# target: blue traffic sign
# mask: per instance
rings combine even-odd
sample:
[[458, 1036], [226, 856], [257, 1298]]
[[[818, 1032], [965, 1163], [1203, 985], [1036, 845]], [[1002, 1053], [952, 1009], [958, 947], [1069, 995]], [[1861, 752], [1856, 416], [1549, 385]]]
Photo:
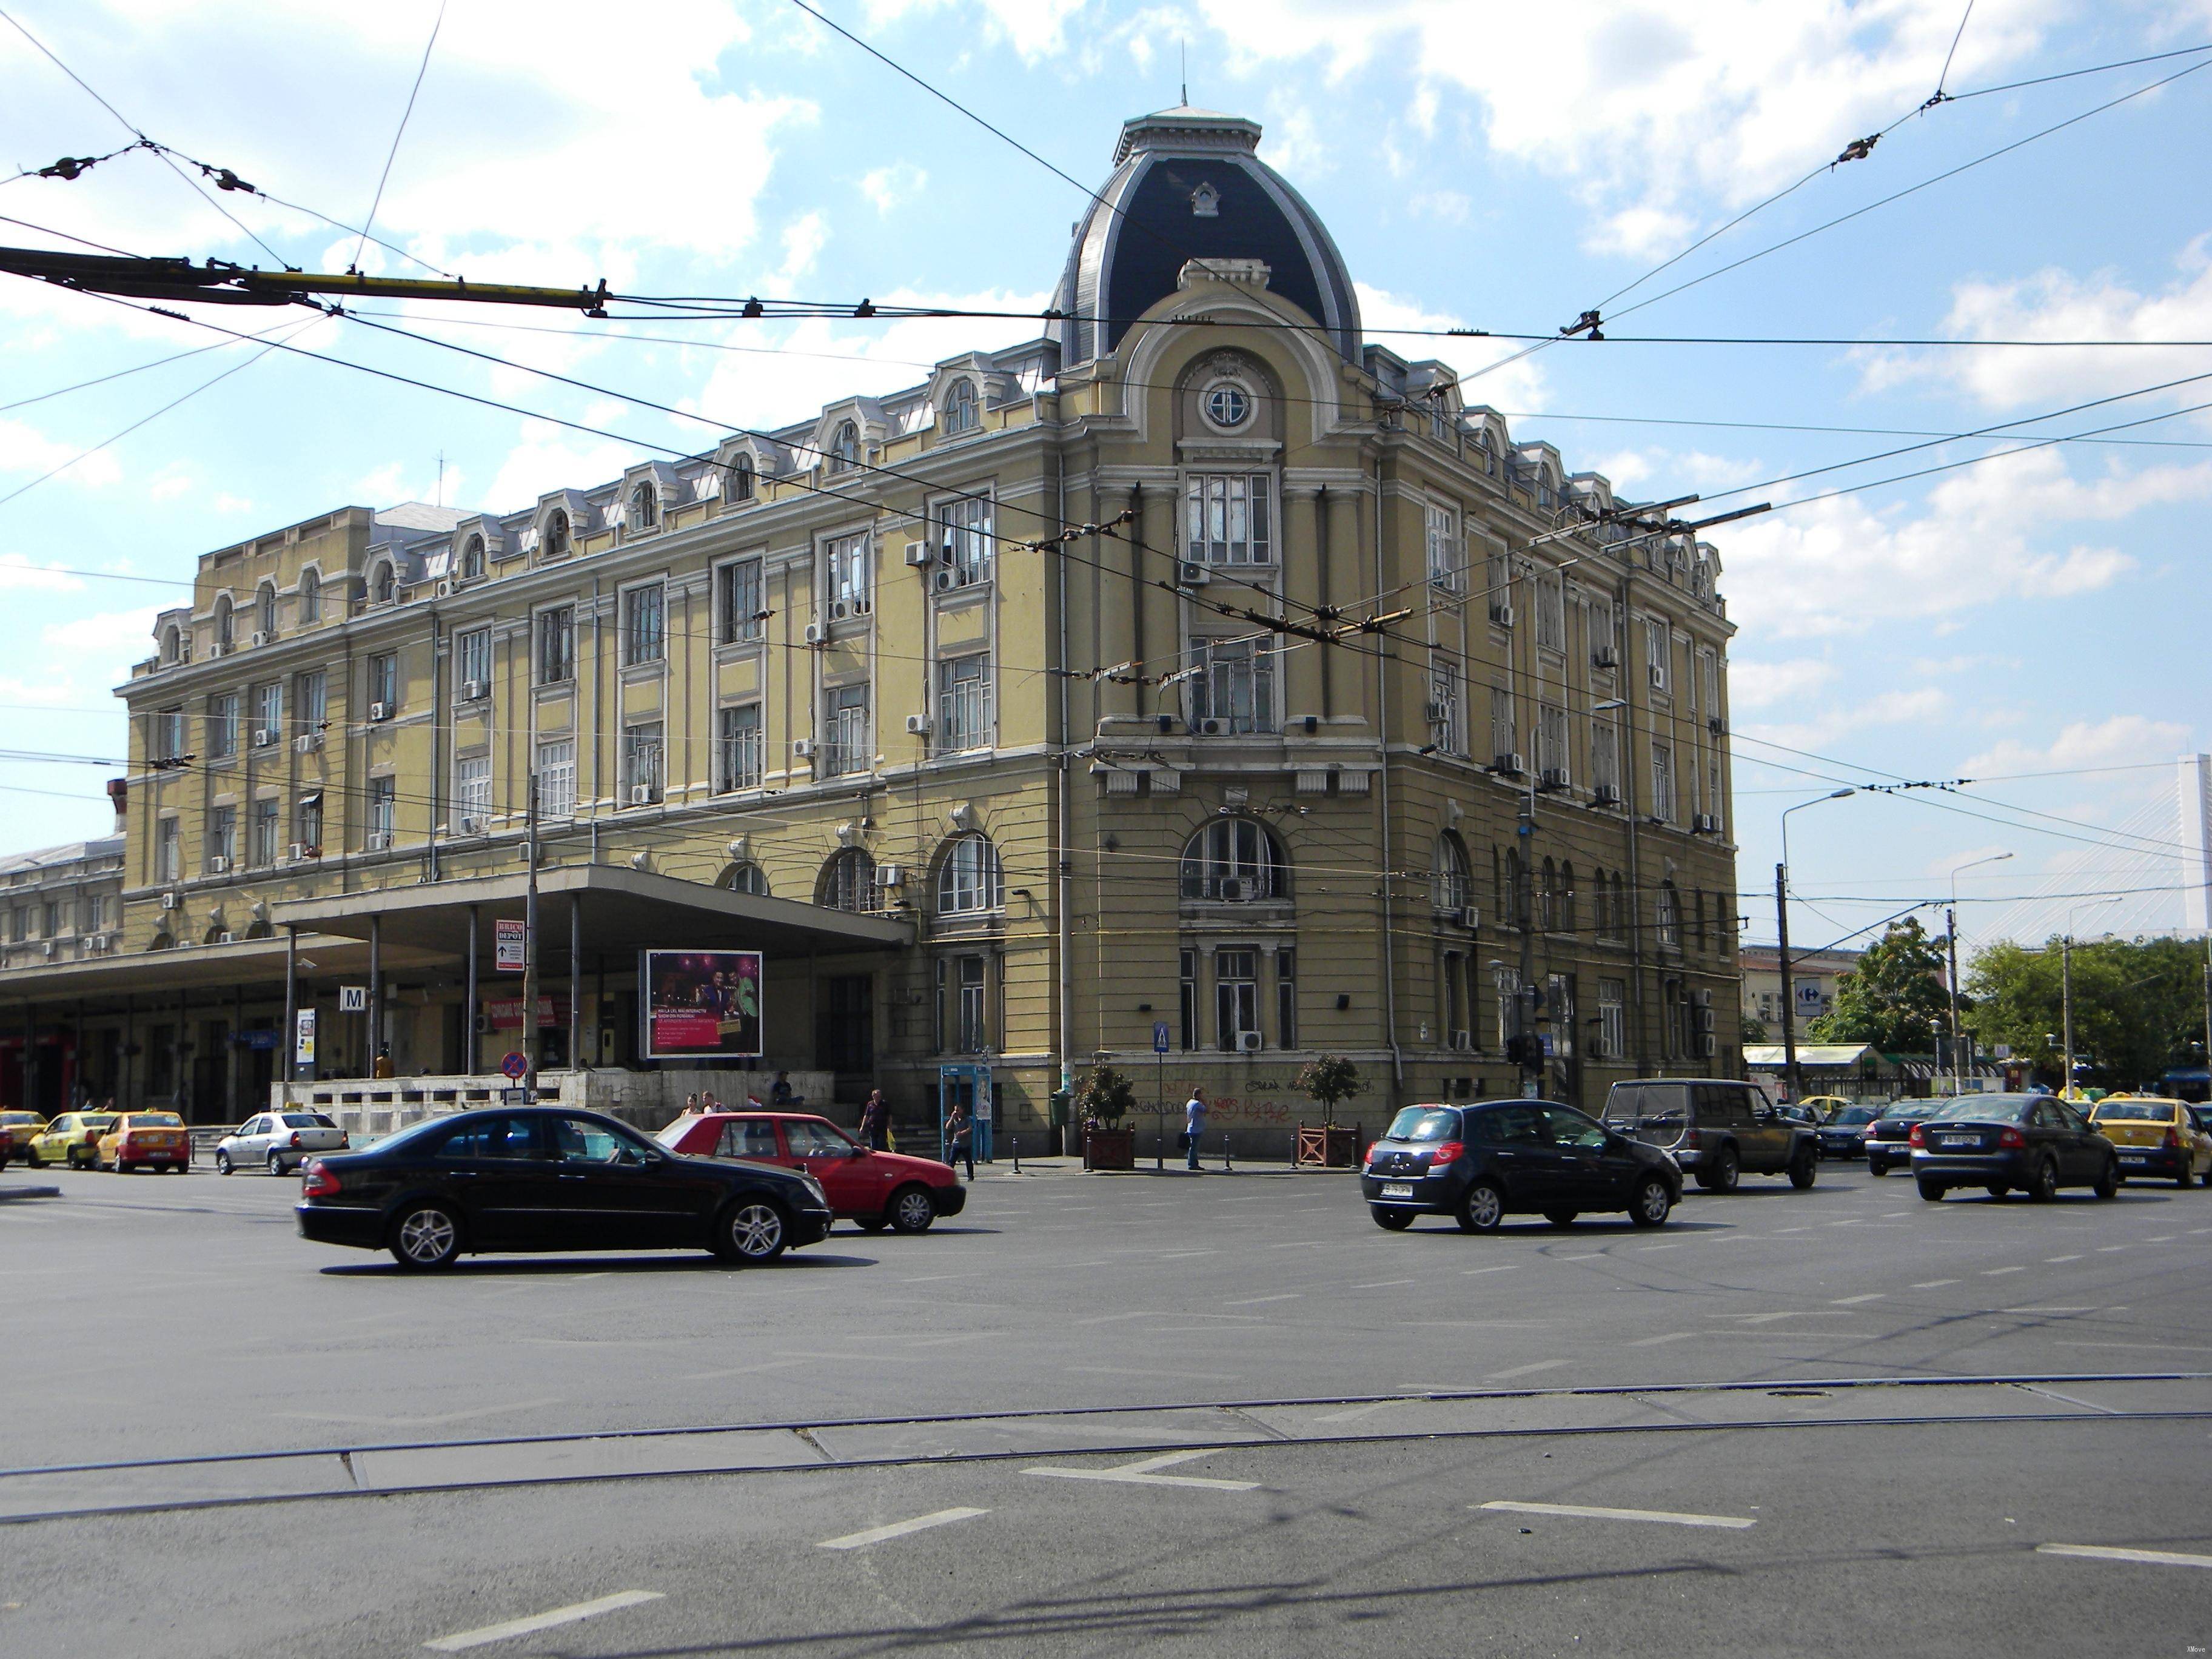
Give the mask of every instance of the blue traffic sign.
[[1164, 1054], [1170, 1051], [1170, 1030], [1166, 1022], [1156, 1022], [1153, 1030], [1153, 1048], [1156, 1054]]

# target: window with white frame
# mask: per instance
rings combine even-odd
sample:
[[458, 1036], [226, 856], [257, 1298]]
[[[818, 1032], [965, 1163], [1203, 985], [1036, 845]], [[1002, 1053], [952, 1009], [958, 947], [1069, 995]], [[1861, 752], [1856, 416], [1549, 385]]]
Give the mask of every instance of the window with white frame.
[[817, 904], [854, 913], [874, 913], [882, 909], [882, 892], [872, 857], [864, 848], [848, 848], [833, 854], [824, 866], [817, 888]]
[[657, 582], [625, 591], [622, 598], [622, 618], [624, 666], [660, 663], [665, 656], [665, 584]]
[[256, 743], [274, 742], [282, 738], [283, 690], [282, 681], [271, 681], [258, 685], [253, 691], [253, 726]]
[[946, 392], [942, 411], [942, 432], [947, 437], [958, 435], [975, 429], [980, 423], [979, 404], [974, 380], [963, 377], [953, 381]]
[[763, 559], [757, 556], [740, 559], [720, 567], [718, 573], [718, 639], [724, 644], [754, 642], [763, 639], [767, 617], [763, 580]]
[[1246, 903], [1288, 897], [1285, 860], [1273, 832], [1254, 818], [1217, 817], [1197, 831], [1186, 844], [1181, 859], [1180, 890], [1183, 900]]
[[848, 420], [840, 423], [832, 439], [828, 458], [829, 471], [835, 473], [850, 471], [858, 463], [860, 446], [859, 432], [855, 423]]
[[1594, 665], [1607, 666], [1617, 664], [1618, 641], [1614, 606], [1611, 599], [1593, 597], [1588, 606], [1589, 641]]
[[1655, 818], [1671, 823], [1676, 817], [1675, 783], [1673, 752], [1670, 745], [1654, 743], [1651, 746], [1652, 800], [1650, 811]]
[[732, 459], [725, 470], [722, 491], [725, 502], [732, 505], [748, 502], [754, 499], [757, 476], [753, 459], [749, 456], [741, 454]]
[[1258, 1014], [1259, 986], [1257, 973], [1258, 951], [1249, 949], [1224, 949], [1215, 951], [1217, 1030], [1219, 1048], [1234, 1052], [1243, 1048], [1245, 1035], [1260, 1035], [1261, 1028]]
[[491, 757], [487, 754], [458, 757], [455, 764], [453, 811], [455, 833], [465, 835], [483, 834], [489, 830], [492, 799]]
[[994, 502], [988, 495], [961, 496], [939, 504], [935, 510], [937, 545], [934, 584], [939, 589], [968, 587], [990, 580], [994, 567]]
[[870, 733], [868, 686], [864, 683], [835, 689], [828, 693], [823, 776], [837, 776], [864, 773], [871, 769], [873, 756]]
[[1566, 636], [1565, 614], [1564, 578], [1555, 574], [1540, 576], [1534, 585], [1536, 611], [1536, 641], [1540, 648], [1562, 653], [1565, 650]]
[[574, 815], [577, 795], [575, 744], [573, 739], [539, 742], [536, 754], [538, 799], [540, 817], [568, 818]]
[[367, 815], [369, 850], [379, 850], [392, 846], [396, 832], [397, 778], [393, 775], [387, 775], [370, 779]]
[[659, 516], [658, 492], [653, 482], [647, 480], [640, 483], [632, 488], [629, 497], [627, 526], [633, 532], [649, 531], [657, 526]]
[[1572, 1059], [1577, 1050], [1577, 976], [1570, 972], [1548, 974], [1546, 983], [1547, 1011], [1550, 1014], [1554, 1054], [1561, 1059]]
[[1277, 729], [1273, 690], [1273, 649], [1269, 640], [1247, 639], [1194, 641], [1192, 647], [1191, 725], [1194, 730], [1218, 734], [1270, 733]]
[[366, 672], [369, 701], [374, 705], [381, 705], [388, 714], [397, 710], [399, 700], [398, 657], [395, 652], [371, 655], [367, 660]]
[[764, 754], [761, 703], [755, 702], [720, 708], [718, 716], [717, 743], [717, 770], [719, 787], [723, 793], [760, 788], [763, 781]]
[[1431, 741], [1444, 754], [1461, 757], [1467, 753], [1462, 691], [1463, 677], [1458, 656], [1446, 650], [1431, 651], [1430, 698], [1426, 714]]
[[459, 697], [465, 700], [489, 695], [492, 678], [492, 629], [488, 626], [461, 631], [455, 635], [455, 675]]
[[824, 548], [830, 618], [834, 621], [868, 615], [872, 608], [871, 538], [867, 532], [830, 539]]
[[277, 613], [276, 593], [274, 584], [264, 582], [257, 592], [256, 612], [256, 630], [261, 634], [264, 641], [272, 641], [277, 636]]
[[1699, 665], [1703, 686], [1703, 711], [1709, 720], [1719, 719], [1722, 714], [1719, 695], [1719, 672], [1717, 653], [1707, 649], [1699, 653]]
[[986, 652], [940, 661], [938, 672], [939, 729], [936, 747], [939, 752], [949, 753], [988, 748], [993, 741], [994, 700], [989, 655]]
[[972, 953], [939, 959], [937, 965], [938, 1000], [938, 1046], [940, 1051], [970, 1054], [985, 1053], [988, 1043], [987, 957]]
[[233, 757], [240, 748], [240, 700], [236, 693], [227, 693], [210, 697], [208, 707], [206, 753], [210, 761]]
[[1547, 779], [1566, 777], [1570, 772], [1570, 757], [1566, 710], [1564, 706], [1540, 702], [1537, 733], [1537, 764], [1540, 774]]
[[957, 837], [948, 847], [939, 872], [937, 909], [941, 915], [971, 915], [1003, 908], [1003, 876], [996, 849], [988, 837], [977, 831]]
[[1500, 963], [1493, 965], [1492, 975], [1497, 1011], [1498, 1047], [1503, 1050], [1508, 1039], [1516, 1035], [1515, 1024], [1519, 1016], [1518, 1005], [1522, 978], [1517, 968]]
[[302, 625], [319, 622], [319, 598], [320, 579], [316, 570], [309, 569], [302, 573], [298, 582], [296, 606], [297, 619]]
[[481, 577], [485, 570], [486, 545], [484, 538], [481, 534], [471, 533], [465, 540], [462, 550], [459, 575], [462, 580], [471, 580]]
[[166, 883], [177, 881], [181, 877], [181, 820], [173, 816], [159, 820], [155, 863], [155, 880]]
[[1670, 688], [1672, 682], [1668, 626], [1663, 617], [1646, 617], [1644, 623], [1645, 639], [1645, 654], [1650, 684], [1655, 690], [1665, 690]]
[[228, 868], [234, 866], [237, 859], [237, 809], [234, 805], [222, 805], [213, 808], [210, 815], [208, 834], [208, 852], [210, 860], [222, 860], [220, 867], [211, 863], [210, 867]]
[[1425, 508], [1426, 568], [1430, 583], [1442, 590], [1455, 593], [1464, 591], [1466, 562], [1464, 544], [1460, 534], [1458, 514], [1449, 507], [1431, 503]]
[[1510, 687], [1500, 685], [1491, 688], [1491, 754], [1498, 764], [1518, 751], [1513, 696]]
[[183, 708], [173, 706], [156, 711], [152, 720], [151, 744], [154, 757], [161, 760], [179, 759], [186, 751], [185, 718]]
[[295, 804], [295, 836], [305, 856], [319, 857], [322, 850], [325, 818], [322, 791], [315, 790], [301, 795]]
[[1626, 1056], [1626, 981], [1618, 978], [1601, 978], [1599, 981], [1600, 1036], [1603, 1058], [1617, 1060]]
[[1437, 912], [1458, 914], [1471, 903], [1471, 866], [1464, 842], [1455, 831], [1447, 830], [1439, 835], [1435, 848], [1431, 875], [1431, 905]]
[[1607, 714], [1592, 715], [1591, 737], [1591, 782], [1599, 792], [1608, 792], [1615, 799], [1619, 795], [1620, 781], [1618, 760], [1618, 732], [1613, 720]]
[[280, 803], [274, 798], [256, 800], [252, 808], [250, 850], [252, 863], [265, 867], [275, 864], [278, 857], [280, 829]]
[[664, 781], [665, 722], [658, 720], [635, 722], [623, 728], [622, 775], [625, 804], [638, 802], [639, 792], [644, 792], [644, 801], [658, 801], [661, 797]]
[[537, 684], [542, 686], [561, 684], [574, 680], [575, 666], [575, 606], [568, 604], [538, 611], [536, 619], [536, 654]]
[[328, 684], [326, 671], [313, 670], [299, 674], [295, 684], [295, 714], [299, 732], [304, 735], [319, 732], [326, 722]]
[[1662, 882], [1657, 896], [1655, 922], [1655, 931], [1658, 944], [1663, 948], [1679, 949], [1681, 942], [1680, 910], [1677, 890], [1671, 879]]
[[1490, 555], [1485, 563], [1485, 594], [1488, 616], [1491, 620], [1502, 625], [1510, 625], [1516, 619], [1513, 609], [1513, 574], [1510, 556], [1503, 553]]
[[726, 884], [730, 890], [761, 896], [770, 896], [770, 887], [765, 871], [757, 863], [747, 860], [738, 863], [731, 872]]
[[1194, 473], [1186, 477], [1185, 492], [1184, 556], [1188, 560], [1213, 564], [1264, 564], [1273, 562], [1271, 481], [1267, 474]]

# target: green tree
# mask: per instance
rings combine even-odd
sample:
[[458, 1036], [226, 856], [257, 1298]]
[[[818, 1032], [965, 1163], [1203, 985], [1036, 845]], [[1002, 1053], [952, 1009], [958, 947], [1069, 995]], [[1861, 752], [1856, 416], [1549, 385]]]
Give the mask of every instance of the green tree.
[[1764, 1023], [1754, 1016], [1745, 1014], [1741, 1019], [1740, 1041], [1746, 1045], [1765, 1045], [1771, 1041]]
[[1916, 916], [1890, 925], [1882, 939], [1864, 951], [1855, 970], [1840, 977], [1832, 1012], [1812, 1021], [1808, 1032], [1813, 1041], [1831, 1043], [1867, 1043], [1887, 1054], [1928, 1054], [1935, 1051], [1938, 1035], [1948, 1027], [1948, 999], [1943, 981], [1944, 951], [1942, 944], [1928, 935]]
[[1108, 1125], [1116, 1125], [1135, 1103], [1135, 1091], [1129, 1079], [1109, 1066], [1097, 1065], [1087, 1073], [1074, 1092], [1073, 1104], [1083, 1120], [1095, 1119]]
[[1322, 1108], [1324, 1123], [1333, 1123], [1335, 1104], [1360, 1092], [1361, 1082], [1355, 1065], [1341, 1056], [1323, 1054], [1307, 1063], [1294, 1078], [1294, 1085], [1312, 1097]]
[[[2081, 1081], [2110, 1089], [2131, 1089], [2154, 1084], [2170, 1066], [2196, 1062], [2203, 1052], [2203, 946], [2193, 940], [2160, 938], [2076, 942], [2071, 953], [2074, 1048]], [[2006, 1044], [2033, 1066], [2039, 1080], [2056, 1085], [2063, 1073], [2063, 988], [2062, 941], [2055, 936], [2038, 948], [2005, 941], [1978, 952], [1965, 978], [1975, 1000], [1968, 1027], [1984, 1044]]]

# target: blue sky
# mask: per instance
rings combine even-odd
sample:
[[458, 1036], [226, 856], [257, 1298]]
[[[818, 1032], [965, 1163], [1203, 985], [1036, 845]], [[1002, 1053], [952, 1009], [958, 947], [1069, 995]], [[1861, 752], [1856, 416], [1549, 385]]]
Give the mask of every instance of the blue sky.
[[[1394, 0], [822, 0], [822, 9], [1080, 179], [1103, 181], [1122, 118], [1176, 102], [1183, 52], [1192, 101], [1260, 119], [1265, 155], [1309, 196], [1360, 280], [1369, 335], [1409, 356], [1445, 356], [1515, 427], [1645, 498], [1723, 492], [1917, 440], [1663, 422], [1963, 432], [2212, 370], [2212, 349], [1634, 345], [1630, 334], [1966, 339], [2212, 340], [2212, 67], [1634, 313], [1634, 302], [2200, 63], [2212, 52], [1961, 100], [1927, 112], [1607, 307], [1613, 341], [1561, 345], [1496, 369], [1497, 345], [1391, 336], [1385, 326], [1551, 330], [1928, 97], [1960, 25], [1960, 0], [1512, 7]], [[2011, 851], [1960, 879], [1968, 933], [2040, 936], [2085, 892], [2176, 884], [2173, 757], [2212, 739], [2203, 677], [2212, 420], [2196, 413], [1778, 512], [1717, 532], [1731, 608], [1741, 885], [1770, 884], [1781, 808], [1847, 780], [1987, 778], [1957, 793], [1858, 796], [1798, 815], [1790, 829], [1799, 939], [1817, 945], [1947, 889], [1954, 865]], [[635, 10], [458, 0], [446, 17], [375, 222], [379, 236], [471, 279], [1036, 308], [1047, 302], [1081, 195], [781, 0], [667, 0]], [[147, 649], [149, 616], [188, 578], [197, 554], [337, 506], [434, 496], [498, 510], [614, 474], [636, 449], [305, 361], [234, 346], [0, 412], [0, 496], [234, 367], [220, 383], [0, 507], [0, 589], [15, 621], [0, 688], [12, 748], [113, 757], [124, 740], [109, 690]], [[9, 9], [148, 135], [346, 224], [364, 216], [438, 9], [12, 0]], [[934, 359], [1035, 331], [977, 321], [632, 325], [581, 332], [562, 313], [419, 311], [426, 332], [736, 424], [790, 422], [836, 395], [911, 384]], [[2212, 42], [2212, 5], [1978, 0], [1948, 71], [1954, 93]], [[0, 185], [0, 214], [135, 252], [274, 261], [153, 156], [131, 154], [79, 178]], [[0, 406], [207, 343], [188, 326], [9, 279], [0, 283]], [[232, 308], [206, 315], [325, 352], [658, 443], [701, 447], [709, 428], [343, 323]], [[0, 24], [0, 174], [128, 142], [114, 118]], [[20, 848], [102, 830], [101, 768], [0, 761], [0, 848]], [[233, 193], [222, 203], [292, 264], [343, 270], [356, 240], [307, 215]], [[1785, 501], [1992, 450], [1975, 441], [1717, 501]], [[2212, 398], [2211, 380], [2021, 429], [2047, 436], [2162, 414]], [[2079, 932], [2173, 927], [2179, 895], [2159, 890], [2075, 909]], [[1771, 904], [1747, 896], [1752, 937], [1771, 937]], [[371, 245], [366, 269], [425, 274]], [[56, 245], [21, 225], [0, 223], [0, 241]]]

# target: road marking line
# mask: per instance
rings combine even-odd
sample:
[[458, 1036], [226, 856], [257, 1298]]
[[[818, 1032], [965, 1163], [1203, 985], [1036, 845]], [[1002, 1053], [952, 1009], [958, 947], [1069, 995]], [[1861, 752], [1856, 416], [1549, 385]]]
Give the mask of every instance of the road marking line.
[[987, 1508], [953, 1507], [896, 1522], [884, 1525], [819, 1542], [817, 1547], [843, 1551], [860, 1548], [953, 1522], [975, 1518], [990, 1512]]
[[2000, 1276], [2025, 1271], [2024, 1267], [2014, 1265], [1984, 1271], [1983, 1276]]
[[1165, 1316], [1162, 1314], [1142, 1310], [1095, 1317], [1073, 1322], [1077, 1325], [1085, 1327], [1139, 1318]]
[[1352, 1285], [1347, 1288], [1358, 1289], [1396, 1287], [1417, 1283], [1415, 1279], [1407, 1278], [1384, 1281], [1378, 1281]]
[[1568, 1359], [1562, 1358], [1534, 1363], [1489, 1374], [1483, 1379], [1486, 1381], [1504, 1381], [1559, 1368], [1571, 1363]]
[[2054, 1265], [2082, 1259], [2081, 1253], [2059, 1255], [2045, 1259], [2046, 1264]]
[[2176, 1235], [2154, 1236], [2144, 1242], [2150, 1243], [2160, 1243], [2172, 1242], [2179, 1237]]
[[1399, 1401], [1382, 1401], [1335, 1413], [1322, 1415], [1312, 1419], [1317, 1423], [1340, 1423], [1356, 1420], [1402, 1402]]
[[2131, 1247], [2124, 1245], [2113, 1245], [2112, 1246], [2098, 1247], [2099, 1253], [2109, 1253], [2124, 1250]]
[[1291, 1299], [1297, 1299], [1304, 1293], [1297, 1292], [1286, 1292], [1229, 1302], [1223, 1304], [1227, 1307], [1238, 1307], [1278, 1302]]
[[1677, 1331], [1629, 1342], [1626, 1346], [1633, 1347], [1656, 1346], [1689, 1338], [1696, 1334], [1685, 1331]]
[[2189, 1229], [2191, 1236], [2194, 1236], [2212, 1233], [2212, 1227]]
[[662, 1598], [662, 1593], [632, 1590], [615, 1593], [590, 1601], [431, 1640], [422, 1644], [427, 1650], [444, 1652], [455, 1652], [520, 1636], [527, 1635]]
[[1680, 1243], [1668, 1243], [1638, 1247], [1639, 1253], [1648, 1253], [1668, 1250], [1681, 1248]]
[[1243, 1492], [1257, 1489], [1260, 1483], [1160, 1474], [1155, 1471], [1214, 1454], [1219, 1448], [1206, 1448], [1149, 1457], [1134, 1463], [1103, 1469], [1084, 1469], [1036, 1467], [1024, 1470], [1024, 1474], [1055, 1478], [1209, 1490]]
[[1803, 1226], [1778, 1229], [1774, 1236], [1778, 1237], [1785, 1235], [1805, 1232], [1810, 1231], [1810, 1227]]
[[1573, 1517], [1660, 1522], [1686, 1526], [1745, 1530], [1757, 1524], [1754, 1518], [1650, 1510], [1500, 1500], [1495, 1500], [1474, 1506], [1481, 1510]]
[[1840, 1306], [1852, 1305], [1883, 1298], [1885, 1293], [1866, 1293], [1848, 1297], [1833, 1299], [1831, 1305]]
[[1468, 1276], [1512, 1270], [1521, 1264], [1514, 1263], [1508, 1263], [1472, 1269], [1463, 1270], [1463, 1276]]
[[2036, 1553], [2160, 1565], [2212, 1568], [2212, 1556], [2111, 1547], [2045, 1543], [2036, 1546]]
[[1090, 1374], [1144, 1377], [1165, 1377], [1186, 1380], [1218, 1381], [1237, 1381], [1237, 1374], [1188, 1371], [1184, 1370], [1138, 1369], [1109, 1366], [1076, 1366], [1067, 1368], [1071, 1372]]
[[1957, 1284], [1959, 1280], [1955, 1279], [1942, 1279], [1912, 1285], [1910, 1288], [1916, 1290], [1925, 1290], [1942, 1287]]
[[1569, 1255], [1558, 1256], [1552, 1259], [1565, 1261], [1580, 1261], [1601, 1258], [1605, 1253], [1601, 1251], [1597, 1251]]
[[1828, 1222], [1826, 1225], [1833, 1226], [1863, 1224], [1863, 1218], [1852, 1218]]
[[2001, 1310], [2008, 1314], [2079, 1314], [2100, 1311], [2094, 1305], [2067, 1305], [2063, 1306], [2037, 1306], [2012, 1308]]
[[2185, 1352], [2212, 1353], [2212, 1347], [2199, 1346], [2150, 1342], [2101, 1341], [2081, 1341], [2061, 1340], [2057, 1346], [2069, 1347], [2092, 1349], [2145, 1350], [2161, 1352]]

